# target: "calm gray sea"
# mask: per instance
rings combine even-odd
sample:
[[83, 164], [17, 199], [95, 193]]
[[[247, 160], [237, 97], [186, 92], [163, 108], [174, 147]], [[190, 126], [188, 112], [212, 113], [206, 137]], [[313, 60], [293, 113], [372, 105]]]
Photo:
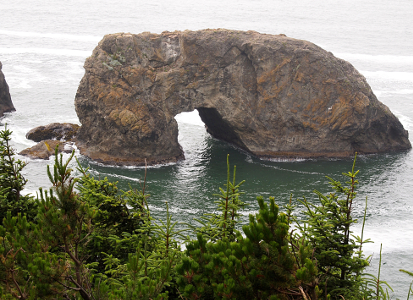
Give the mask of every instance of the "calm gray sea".
[[[105, 34], [119, 32], [139, 33], [145, 31], [156, 32], [191, 29], [222, 28], [241, 30], [255, 30], [262, 33], [277, 34], [282, 33], [294, 38], [309, 40], [353, 64], [367, 79], [379, 99], [388, 106], [409, 131], [413, 131], [413, 0], [348, 0], [344, 1], [304, 0], [225, 0], [193, 1], [83, 0], [0, 0], [0, 58], [13, 101], [17, 111], [0, 120], [13, 130], [13, 145], [18, 151], [35, 144], [25, 139], [26, 132], [34, 127], [55, 122], [79, 122], [74, 109], [74, 99], [78, 84], [84, 73], [83, 62]], [[292, 192], [294, 199], [304, 197], [316, 201], [312, 190], [329, 191], [325, 175], [342, 180], [341, 173], [351, 170], [352, 160], [261, 161], [209, 136], [195, 112], [176, 116], [180, 129], [179, 140], [185, 151], [186, 159], [178, 164], [149, 168], [147, 179], [151, 207], [157, 218], [165, 215], [164, 201], [168, 201], [176, 220], [190, 221], [195, 217], [215, 209], [213, 194], [224, 184], [226, 173], [226, 154], [230, 154], [230, 162], [237, 165], [237, 178], [245, 179], [243, 200], [250, 204], [244, 212], [244, 219], [257, 210], [256, 195], [274, 196], [280, 205], [286, 204]], [[366, 196], [369, 204], [365, 236], [376, 242], [365, 246], [367, 253], [373, 255], [371, 272], [376, 272], [380, 245], [383, 244], [382, 278], [388, 281], [395, 290], [394, 298], [405, 299], [411, 279], [398, 271], [402, 267], [413, 272], [413, 188], [413, 153], [359, 157], [357, 163], [360, 185], [358, 202], [354, 214], [360, 218]], [[138, 189], [144, 173], [143, 169], [100, 166], [80, 156], [82, 163], [98, 176], [117, 181], [125, 190], [129, 184]], [[39, 187], [49, 187], [45, 166], [53, 161], [30, 160], [25, 172], [28, 179], [27, 192], [36, 193]], [[355, 234], [360, 235], [360, 224], [354, 227]]]

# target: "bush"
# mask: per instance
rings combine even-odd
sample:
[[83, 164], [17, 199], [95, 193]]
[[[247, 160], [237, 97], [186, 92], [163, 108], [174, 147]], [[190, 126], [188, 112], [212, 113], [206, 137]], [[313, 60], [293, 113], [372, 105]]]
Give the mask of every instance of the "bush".
[[[235, 178], [235, 167], [231, 181], [229, 161], [225, 186], [217, 196], [218, 214], [206, 214], [197, 220], [200, 226], [176, 231], [177, 222], [173, 222], [166, 202], [166, 221], [152, 219], [145, 190], [120, 191], [115, 183], [94, 178], [79, 165], [80, 177], [74, 178], [69, 164], [75, 153], [65, 162], [56, 152], [54, 168], [46, 170], [53, 187], [47, 191], [40, 190], [38, 198], [20, 195], [27, 180], [20, 174], [26, 163], [14, 159], [14, 152], [9, 144], [11, 132], [6, 129], [0, 132], [0, 214], [2, 221], [0, 228], [0, 299], [228, 299], [312, 299], [388, 299], [379, 279], [364, 273], [368, 261], [362, 251], [362, 244], [368, 242], [361, 237], [354, 237], [351, 225], [357, 221], [351, 215], [357, 187], [355, 160], [351, 172], [343, 174], [349, 179], [345, 185], [330, 178], [333, 192], [325, 195], [315, 191], [319, 198], [319, 205], [311, 204], [305, 199], [299, 201], [306, 207], [307, 219], [299, 223], [294, 216], [294, 206], [290, 203], [282, 213], [272, 197], [267, 201], [258, 196], [259, 213], [249, 216], [249, 222], [239, 230], [239, 211], [245, 205], [240, 198], [243, 194], [240, 190], [243, 181], [237, 184]], [[191, 230], [197, 239], [182, 237], [185, 230]], [[178, 241], [186, 243], [186, 250], [181, 252]]]

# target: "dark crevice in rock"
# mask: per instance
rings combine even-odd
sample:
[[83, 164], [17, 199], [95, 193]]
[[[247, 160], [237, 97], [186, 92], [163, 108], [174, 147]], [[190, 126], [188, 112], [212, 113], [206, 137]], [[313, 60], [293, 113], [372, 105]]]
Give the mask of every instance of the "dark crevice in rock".
[[237, 146], [245, 150], [249, 149], [243, 144], [238, 135], [231, 126], [228, 122], [225, 121], [215, 108], [197, 107], [198, 112], [201, 119], [204, 123], [206, 127], [207, 132], [211, 134], [215, 138], [222, 140]]

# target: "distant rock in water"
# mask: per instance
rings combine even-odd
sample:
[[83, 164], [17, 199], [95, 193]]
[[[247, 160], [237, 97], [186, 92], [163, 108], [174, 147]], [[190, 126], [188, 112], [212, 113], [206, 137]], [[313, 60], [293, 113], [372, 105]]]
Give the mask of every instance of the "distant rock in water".
[[174, 118], [177, 114], [197, 109], [210, 135], [235, 145], [259, 157], [351, 157], [356, 151], [362, 154], [401, 151], [411, 149], [407, 131], [386, 106], [377, 100], [366, 80], [351, 64], [309, 42], [280, 35], [268, 35], [251, 31], [209, 30], [198, 31], [131, 34], [122, 33], [106, 35], [84, 64], [85, 74], [78, 89], [75, 100], [75, 108], [82, 125], [77, 135], [77, 145], [82, 153], [92, 159], [111, 164], [141, 165], [146, 160], [151, 164], [176, 161], [185, 157], [178, 141], [178, 126]]
[[26, 138], [34, 141], [39, 143], [34, 146], [30, 148], [25, 149], [18, 154], [22, 155], [27, 156], [33, 159], [48, 159], [50, 156], [55, 154], [55, 149], [58, 145], [58, 153], [63, 152], [70, 153], [74, 149], [73, 146], [74, 143], [72, 142], [75, 138], [80, 125], [68, 123], [52, 123], [45, 126], [40, 126], [35, 128], [31, 130], [26, 134]]
[[19, 154], [25, 156], [27, 156], [33, 159], [45, 159], [43, 160], [49, 159], [49, 157], [55, 154], [55, 150], [58, 145], [58, 152], [61, 153], [59, 152], [71, 153], [73, 149], [72, 146], [62, 141], [54, 140], [45, 140], [40, 142], [34, 146], [33, 147], [22, 150]]
[[66, 123], [52, 123], [46, 126], [40, 126], [32, 129], [26, 134], [26, 138], [34, 141], [38, 142], [49, 139], [69, 141], [75, 137], [80, 126], [76, 124]]
[[13, 105], [9, 91], [9, 88], [7, 82], [5, 81], [5, 77], [2, 71], [2, 64], [0, 61], [0, 117], [2, 117], [5, 112], [8, 112], [15, 111], [14, 105]]

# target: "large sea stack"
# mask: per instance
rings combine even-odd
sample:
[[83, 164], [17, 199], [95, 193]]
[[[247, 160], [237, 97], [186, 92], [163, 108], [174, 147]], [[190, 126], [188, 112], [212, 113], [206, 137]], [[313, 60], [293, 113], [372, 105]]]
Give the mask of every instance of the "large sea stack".
[[0, 61], [0, 117], [2, 117], [5, 112], [8, 112], [15, 111], [14, 105], [13, 105], [9, 91], [9, 88], [4, 75], [2, 71], [2, 64]]
[[183, 152], [178, 142], [178, 126], [174, 118], [177, 114], [197, 109], [210, 135], [233, 144], [259, 157], [348, 157], [357, 152], [363, 154], [402, 151], [411, 148], [407, 132], [399, 121], [386, 106], [377, 100], [366, 80], [351, 64], [309, 42], [280, 35], [269, 35], [251, 31], [209, 30], [198, 31], [180, 31], [155, 34], [145, 32], [140, 34], [119, 33], [105, 36], [84, 64], [85, 74], [77, 91], [75, 105], [78, 116], [82, 125], [78, 133], [77, 144], [83, 154], [95, 160], [111, 164], [141, 165], [146, 160], [150, 164], [176, 161], [183, 158]]

